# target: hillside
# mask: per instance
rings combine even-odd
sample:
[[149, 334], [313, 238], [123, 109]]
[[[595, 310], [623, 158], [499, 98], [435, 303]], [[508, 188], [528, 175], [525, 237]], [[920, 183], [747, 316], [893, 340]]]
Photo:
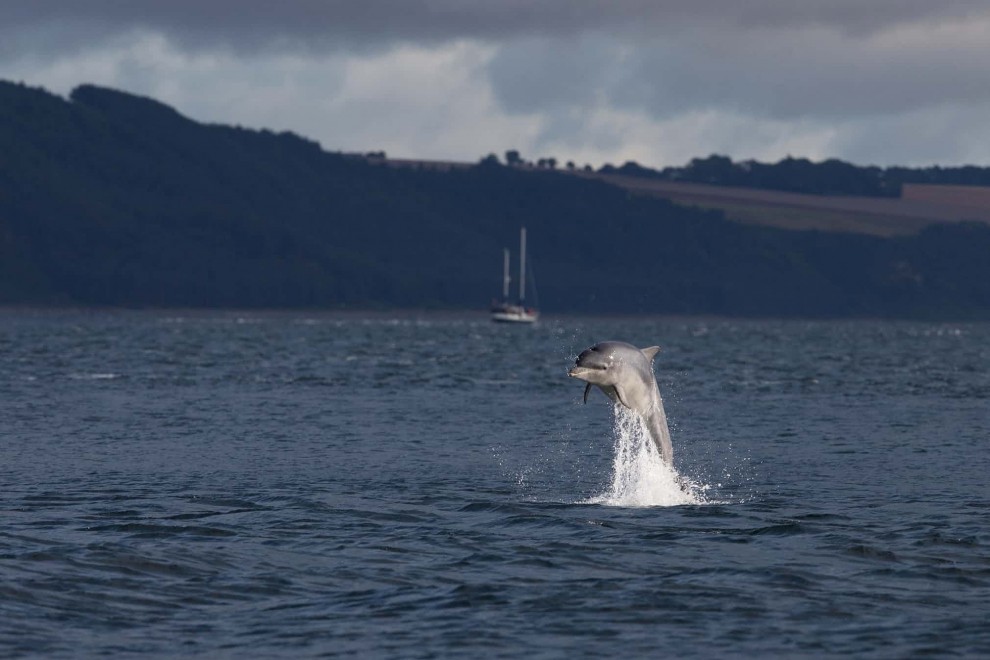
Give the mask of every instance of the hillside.
[[930, 224], [966, 221], [990, 222], [990, 187], [903, 184], [901, 197], [876, 197], [836, 195], [817, 195], [705, 184], [675, 182], [603, 173], [576, 173], [582, 176], [607, 182], [629, 190], [701, 208], [723, 211], [728, 219], [744, 223], [792, 229], [809, 229], [860, 233], [880, 236], [913, 235]]
[[[668, 168], [661, 172], [628, 163], [620, 169], [607, 165], [599, 170], [570, 168], [555, 171], [611, 184], [636, 193], [673, 201], [683, 205], [722, 212], [727, 219], [741, 223], [790, 229], [856, 233], [887, 237], [913, 234], [932, 224], [971, 221], [990, 223], [990, 185], [955, 185], [928, 183], [908, 183], [909, 180], [982, 180], [984, 168], [962, 168], [939, 170], [941, 177], [935, 176], [927, 169], [891, 168], [890, 178], [897, 178], [893, 193], [886, 189], [847, 182], [844, 188], [873, 190], [873, 195], [838, 194], [843, 186], [833, 180], [831, 188], [825, 182], [815, 183], [813, 170], [800, 181], [790, 181], [790, 187], [831, 190], [828, 194], [779, 190], [763, 185], [733, 185], [682, 181], [675, 178], [685, 175], [685, 168]], [[376, 158], [371, 160], [393, 167], [448, 171], [472, 166], [463, 162]], [[527, 171], [541, 171], [540, 167], [529, 162], [514, 166]], [[872, 173], [878, 168], [859, 168], [843, 163], [844, 169], [861, 170]]]
[[911, 235], [893, 237], [783, 230], [728, 221], [722, 212], [693, 208], [567, 173], [488, 165], [442, 169], [399, 167], [324, 151], [318, 144], [292, 134], [199, 124], [157, 101], [92, 86], [77, 87], [69, 100], [21, 85], [0, 82], [0, 303], [146, 306], [483, 308], [500, 290], [502, 246], [514, 245], [519, 225], [527, 225], [542, 304], [546, 312], [975, 318], [990, 317], [990, 227], [977, 223], [936, 225]]

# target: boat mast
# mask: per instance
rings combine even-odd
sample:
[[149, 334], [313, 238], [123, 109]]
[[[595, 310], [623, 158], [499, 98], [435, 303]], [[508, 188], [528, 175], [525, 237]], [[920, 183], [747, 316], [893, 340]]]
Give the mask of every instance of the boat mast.
[[526, 228], [522, 226], [520, 234], [520, 269], [519, 292], [519, 297], [520, 305], [522, 305], [525, 298], [525, 274], [526, 252]]
[[510, 252], [508, 248], [503, 248], [503, 300], [508, 300], [510, 283], [511, 279], [509, 272], [510, 262]]

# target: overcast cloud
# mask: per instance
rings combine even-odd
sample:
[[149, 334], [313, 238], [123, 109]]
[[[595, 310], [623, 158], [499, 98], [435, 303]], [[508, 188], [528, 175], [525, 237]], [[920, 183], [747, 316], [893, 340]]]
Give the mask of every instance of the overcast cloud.
[[596, 164], [633, 159], [652, 166], [676, 164], [717, 151], [739, 159], [775, 160], [788, 154], [818, 159], [837, 157], [865, 164], [990, 164], [990, 5], [982, 0], [830, 0], [591, 1], [581, 0], [380, 0], [346, 1], [174, 0], [169, 2], [94, 0], [0, 1], [0, 76], [64, 93], [87, 81], [155, 97], [198, 120], [294, 131], [320, 141], [326, 150], [385, 150], [394, 156], [470, 160], [514, 147], [530, 158], [545, 156]]

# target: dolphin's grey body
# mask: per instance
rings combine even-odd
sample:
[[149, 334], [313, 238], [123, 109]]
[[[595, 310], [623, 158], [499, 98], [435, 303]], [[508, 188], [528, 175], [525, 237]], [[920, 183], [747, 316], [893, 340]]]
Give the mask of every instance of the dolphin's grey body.
[[653, 358], [660, 349], [656, 346], [640, 349], [628, 343], [615, 341], [607, 341], [598, 343], [582, 352], [577, 358], [575, 366], [569, 370], [568, 375], [588, 382], [583, 395], [585, 404], [592, 385], [599, 387], [611, 400], [637, 413], [643, 418], [664, 462], [669, 465], [673, 465], [672, 447], [664, 409], [653, 370]]

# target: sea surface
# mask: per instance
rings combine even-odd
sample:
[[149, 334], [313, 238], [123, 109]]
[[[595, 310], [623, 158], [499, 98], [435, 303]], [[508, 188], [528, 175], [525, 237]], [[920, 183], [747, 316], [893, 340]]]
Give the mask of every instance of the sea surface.
[[[180, 312], [71, 312], [0, 310], [0, 657], [179, 656], [292, 658], [343, 655], [367, 657], [987, 657], [990, 653], [990, 324], [549, 317], [534, 327], [498, 326], [479, 315]], [[658, 462], [635, 417], [617, 410], [597, 391], [582, 405], [583, 384], [565, 375], [580, 350], [606, 338], [663, 347], [654, 364], [674, 441], [676, 475]]]

